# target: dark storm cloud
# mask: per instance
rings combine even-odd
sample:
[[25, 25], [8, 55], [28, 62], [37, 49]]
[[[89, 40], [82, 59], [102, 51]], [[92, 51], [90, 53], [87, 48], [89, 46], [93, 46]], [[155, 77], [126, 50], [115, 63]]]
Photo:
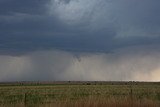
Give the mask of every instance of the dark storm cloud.
[[0, 0], [0, 75], [0, 81], [23, 81], [66, 80], [110, 80], [130, 80], [153, 81], [159, 81], [160, 67], [160, 13], [159, 0]]
[[0, 0], [0, 49], [1, 53], [24, 53], [37, 50], [60, 49], [71, 51], [78, 51], [82, 52], [86, 51], [99, 52], [106, 52], [111, 51], [117, 48], [122, 48], [127, 46], [142, 45], [155, 44], [159, 45], [160, 37], [160, 15], [159, 13], [160, 9], [159, 5], [160, 1], [154, 0], [153, 1], [149, 0], [141, 1], [135, 0], [131, 1], [125, 0], [114, 0], [116, 1], [104, 0], [83, 0], [79, 1], [75, 0]]
[[37, 14], [43, 14], [45, 10], [45, 9], [44, 5], [50, 0], [44, 0], [46, 1], [42, 0], [1, 0], [0, 3], [1, 4], [0, 9], [0, 14], [9, 14], [17, 12], [18, 13], [22, 13]]

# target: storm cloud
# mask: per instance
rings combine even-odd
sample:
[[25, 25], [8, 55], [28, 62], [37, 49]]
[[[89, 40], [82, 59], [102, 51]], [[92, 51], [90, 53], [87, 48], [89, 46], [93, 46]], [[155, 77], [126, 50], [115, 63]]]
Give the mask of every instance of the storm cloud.
[[160, 6], [159, 8], [160, 1], [156, 0], [147, 0], [143, 1], [139, 0], [65, 0], [35, 0], [31, 1], [21, 0], [1, 0], [0, 3], [0, 74], [1, 72], [0, 81], [15, 80], [71, 80], [133, 80], [158, 81], [160, 78], [156, 76], [160, 74], [159, 65], [160, 60], [159, 58], [160, 50], [159, 52], [160, 42]]
[[122, 0], [117, 0], [113, 1], [109, 0], [92, 0], [92, 2], [89, 0], [36, 0], [32, 1], [18, 0], [2, 0], [0, 4], [0, 38], [1, 36], [0, 45], [1, 53], [13, 53], [14, 49], [18, 53], [44, 49], [59, 49], [75, 51], [95, 51], [93, 52], [102, 51], [110, 51], [116, 48], [122, 48], [126, 46], [133, 45], [155, 44], [155, 43], [159, 44], [160, 24], [159, 20], [160, 16], [159, 11], [160, 9], [158, 5], [160, 1], [152, 1], [148, 0], [144, 1], [132, 0], [134, 1]]

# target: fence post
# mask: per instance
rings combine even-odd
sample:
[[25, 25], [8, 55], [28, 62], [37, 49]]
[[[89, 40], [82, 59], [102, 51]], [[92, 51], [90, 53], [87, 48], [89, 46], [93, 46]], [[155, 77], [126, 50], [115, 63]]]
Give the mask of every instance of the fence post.
[[130, 97], [131, 103], [131, 107], [133, 107], [133, 92], [132, 85], [133, 85], [131, 81], [130, 88]]
[[25, 107], [26, 107], [27, 101], [27, 93], [25, 91], [24, 98], [24, 103]]

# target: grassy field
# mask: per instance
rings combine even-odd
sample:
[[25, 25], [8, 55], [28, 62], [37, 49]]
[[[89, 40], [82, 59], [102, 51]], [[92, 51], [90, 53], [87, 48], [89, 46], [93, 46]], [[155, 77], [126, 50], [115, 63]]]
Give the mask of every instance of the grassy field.
[[26, 83], [21, 82], [23, 83], [0, 83], [0, 107], [14, 107], [12, 106], [19, 107], [38, 107], [36, 106], [43, 107], [160, 107], [160, 83], [148, 83], [142, 82], [144, 83], [136, 82], [69, 82], [39, 83], [34, 83], [30, 82], [28, 83], [24, 82]]

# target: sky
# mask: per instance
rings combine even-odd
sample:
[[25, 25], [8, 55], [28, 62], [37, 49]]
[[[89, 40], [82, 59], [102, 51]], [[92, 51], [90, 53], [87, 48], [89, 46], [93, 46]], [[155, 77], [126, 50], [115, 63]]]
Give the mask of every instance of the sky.
[[160, 13], [159, 0], [0, 0], [0, 81], [75, 81], [160, 81], [160, 57]]

